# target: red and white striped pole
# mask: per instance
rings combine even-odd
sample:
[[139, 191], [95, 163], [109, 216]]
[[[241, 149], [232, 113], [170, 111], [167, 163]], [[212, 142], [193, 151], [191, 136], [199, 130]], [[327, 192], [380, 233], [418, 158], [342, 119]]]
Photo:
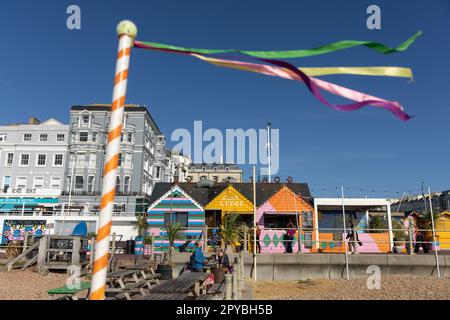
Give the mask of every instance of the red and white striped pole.
[[92, 276], [90, 300], [103, 300], [105, 296], [107, 270], [109, 261], [109, 246], [112, 221], [113, 206], [115, 194], [117, 169], [120, 151], [120, 140], [122, 132], [123, 118], [125, 103], [128, 71], [131, 48], [133, 45], [133, 41], [137, 34], [137, 28], [133, 22], [125, 20], [118, 24], [117, 31], [119, 38], [119, 45], [114, 85], [113, 96], [108, 134], [105, 163], [103, 171], [102, 192], [100, 211], [99, 223], [95, 246]]

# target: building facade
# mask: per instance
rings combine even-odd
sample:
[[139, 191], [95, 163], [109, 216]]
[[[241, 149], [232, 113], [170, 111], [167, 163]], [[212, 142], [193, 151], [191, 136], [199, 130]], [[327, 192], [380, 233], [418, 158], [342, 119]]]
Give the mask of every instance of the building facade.
[[177, 151], [171, 150], [166, 150], [166, 156], [168, 160], [168, 166], [166, 172], [166, 177], [164, 182], [186, 182], [188, 175], [189, 171], [189, 167], [191, 163], [190, 157], [182, 154]]
[[[65, 174], [64, 190], [62, 200], [63, 206], [70, 206], [72, 211], [79, 211], [98, 212], [102, 186], [102, 177], [107, 141], [107, 137], [110, 115], [110, 105], [83, 105], [72, 107], [70, 113], [70, 131], [69, 154]], [[156, 154], [156, 149], [161, 132], [146, 107], [138, 105], [125, 105], [118, 173], [116, 183], [116, 201], [114, 209], [117, 215], [133, 215], [138, 211], [146, 212], [147, 200], [152, 191], [154, 185]]]
[[[423, 195], [409, 195], [393, 201], [392, 206], [396, 210], [400, 212], [411, 213], [409, 212], [424, 213], [429, 212], [430, 208], [430, 196], [427, 194]], [[438, 213], [448, 211], [450, 210], [450, 190], [439, 192], [435, 192], [431, 193], [431, 203], [433, 211]]]
[[226, 182], [240, 183], [243, 179], [243, 172], [241, 168], [235, 164], [202, 163], [202, 164], [197, 163], [193, 163], [189, 165], [187, 177], [187, 182], [197, 182], [201, 180], [207, 179], [217, 183]]
[[0, 126], [0, 199], [0, 211], [11, 211], [16, 203], [21, 202], [16, 199], [27, 197], [27, 206], [38, 205], [39, 201], [35, 199], [52, 197], [57, 198], [61, 193], [64, 181], [65, 162], [67, 158], [69, 127], [54, 119], [41, 122], [35, 118], [30, 118], [27, 124], [12, 124]]

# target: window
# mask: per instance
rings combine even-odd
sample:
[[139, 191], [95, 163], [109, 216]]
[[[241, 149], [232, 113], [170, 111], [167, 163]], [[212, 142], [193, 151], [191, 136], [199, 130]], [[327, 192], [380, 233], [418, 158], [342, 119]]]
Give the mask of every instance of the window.
[[3, 179], [3, 186], [2, 188], [4, 192], [7, 192], [8, 188], [10, 188], [11, 182], [11, 176], [4, 176]]
[[267, 228], [286, 228], [288, 227], [291, 222], [295, 225], [296, 225], [296, 219], [295, 215], [278, 215], [264, 214], [264, 227]]
[[71, 183], [72, 179], [71, 181], [71, 176], [67, 176], [66, 183], [66, 191], [71, 191]]
[[133, 134], [132, 133], [128, 133], [127, 136], [127, 142], [132, 143], [133, 138]]
[[83, 190], [84, 186], [84, 177], [82, 176], [75, 176], [75, 190]]
[[27, 177], [24, 176], [20, 176], [16, 178], [16, 189], [26, 189], [27, 185]]
[[181, 228], [186, 228], [188, 225], [188, 213], [186, 212], [166, 212], [164, 216], [164, 223], [165, 227], [166, 227], [172, 224], [180, 224]]
[[64, 142], [65, 140], [65, 135], [63, 134], [57, 134], [57, 142]]
[[96, 142], [97, 140], [97, 133], [93, 132], [95, 133], [92, 133], [92, 142]]
[[118, 175], [116, 178], [116, 192], [120, 192], [120, 178]]
[[50, 185], [52, 189], [60, 189], [61, 185], [61, 178], [59, 177], [53, 177], [52, 176]]
[[41, 167], [46, 166], [46, 154], [39, 154], [37, 155], [36, 166], [40, 166]]
[[204, 175], [200, 177], [200, 180], [206, 180], [207, 178], [207, 176], [204, 176]]
[[313, 228], [313, 216], [312, 212], [302, 212], [301, 217], [302, 215], [302, 227], [305, 228]]
[[76, 157], [77, 161], [76, 162], [76, 166], [79, 167], [84, 168], [85, 166], [86, 155], [83, 153], [79, 154], [77, 154]]
[[42, 189], [44, 184], [44, 178], [42, 177], [34, 177], [33, 182], [33, 189]]
[[30, 155], [28, 154], [21, 154], [20, 162], [20, 166], [28, 166], [29, 164]]
[[88, 184], [87, 186], [88, 190], [86, 191], [90, 192], [93, 192], [94, 190], [94, 181], [95, 177], [93, 176], [88, 176]]
[[130, 183], [131, 177], [129, 176], [125, 176], [124, 181], [124, 191], [125, 193], [129, 193], [130, 191]]
[[5, 165], [7, 167], [11, 167], [13, 164], [14, 157], [14, 153], [7, 153]]
[[48, 135], [46, 134], [40, 134], [40, 136], [39, 141], [44, 142], [46, 142], [48, 139]]
[[96, 168], [97, 155], [95, 153], [91, 153], [89, 157], [89, 167], [92, 168]]
[[32, 135], [30, 134], [24, 134], [23, 139], [23, 141], [31, 141]]
[[56, 166], [62, 166], [63, 164], [63, 154], [55, 154], [54, 157], [53, 165]]
[[5, 133], [0, 133], [0, 142], [4, 142], [7, 141], [7, 134]]
[[87, 142], [88, 140], [88, 132], [80, 132], [79, 135], [79, 141], [82, 142]]
[[119, 153], [118, 160], [118, 167], [121, 167], [122, 163], [122, 153]]
[[132, 154], [130, 153], [126, 153], [125, 156], [125, 168], [131, 169], [132, 167]]
[[89, 115], [82, 115], [81, 124], [84, 125], [88, 125], [89, 123]]
[[155, 172], [156, 178], [160, 178], [161, 170], [162, 169], [158, 166], [157, 168], [156, 166], [156, 174]]

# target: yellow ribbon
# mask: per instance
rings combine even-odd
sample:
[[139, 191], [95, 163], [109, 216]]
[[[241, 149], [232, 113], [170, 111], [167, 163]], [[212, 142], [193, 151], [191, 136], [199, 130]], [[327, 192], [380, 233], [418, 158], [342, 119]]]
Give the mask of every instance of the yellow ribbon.
[[377, 76], [400, 77], [413, 79], [413, 74], [411, 68], [395, 67], [315, 67], [317, 68], [300, 67], [299, 69], [303, 72], [309, 76], [319, 76], [341, 74], [363, 75], [370, 76]]
[[[321, 76], [343, 74], [374, 76], [399, 77], [413, 79], [413, 74], [411, 68], [399, 67], [299, 67], [298, 69], [309, 76]], [[243, 63], [239, 61], [230, 61], [216, 58], [208, 57], [196, 54], [191, 54], [192, 56], [215, 65], [222, 67], [226, 67], [248, 71], [257, 72], [251, 65], [255, 65], [250, 63]]]

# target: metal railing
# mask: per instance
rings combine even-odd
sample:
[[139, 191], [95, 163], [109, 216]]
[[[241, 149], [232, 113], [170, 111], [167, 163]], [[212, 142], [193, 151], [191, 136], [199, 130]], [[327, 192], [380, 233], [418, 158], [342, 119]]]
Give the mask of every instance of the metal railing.
[[[351, 233], [351, 229], [346, 228], [344, 234], [344, 228], [301, 228], [300, 232], [302, 237], [298, 237], [299, 230], [296, 228], [266, 228], [260, 227], [261, 232], [259, 242], [260, 248], [267, 248], [263, 242], [275, 242], [280, 243], [284, 246], [288, 243], [303, 249], [312, 249], [308, 252], [318, 252], [321, 243], [329, 244], [333, 243], [344, 250], [344, 243], [347, 247], [352, 245], [356, 248], [364, 247], [365, 244], [388, 245], [389, 250], [383, 253], [391, 252], [393, 246], [404, 246], [408, 254], [413, 254], [413, 248], [417, 245], [425, 244], [429, 246], [429, 252], [433, 252], [433, 247], [437, 248], [442, 245], [450, 245], [450, 241], [441, 241], [438, 234], [435, 242], [431, 235], [437, 233], [446, 232], [450, 233], [450, 229], [419, 229], [413, 228], [409, 229], [367, 228], [356, 228], [357, 237], [346, 237]], [[205, 247], [221, 247], [223, 241], [220, 236], [221, 231], [220, 228], [203, 227], [193, 228], [184, 227], [181, 231], [194, 230], [198, 231], [199, 236], [188, 236], [183, 233], [177, 238], [176, 247], [182, 242], [190, 240], [192, 245], [196, 241], [202, 241]], [[238, 242], [243, 251], [250, 251], [254, 241], [252, 228], [248, 228], [248, 232], [241, 232], [235, 239], [235, 243], [230, 245], [236, 247]], [[160, 243], [168, 241], [165, 228], [161, 227], [158, 235]], [[396, 239], [391, 233], [404, 232], [404, 238], [400, 239]], [[369, 236], [375, 234], [385, 234], [386, 238], [373, 238]], [[295, 236], [291, 239], [283, 237], [290, 230]], [[323, 234], [332, 234], [334, 239], [324, 239]], [[269, 234], [277, 234], [277, 238], [275, 239], [269, 237]], [[214, 228], [217, 236], [210, 236]], [[365, 239], [358, 239], [364, 235], [370, 235]], [[319, 239], [315, 238], [317, 230], [319, 233]], [[305, 234], [310, 235], [309, 239], [304, 238]], [[420, 239], [419, 235], [423, 236], [423, 240]], [[267, 235], [268, 239], [264, 239]], [[373, 251], [369, 253], [377, 253]]]

